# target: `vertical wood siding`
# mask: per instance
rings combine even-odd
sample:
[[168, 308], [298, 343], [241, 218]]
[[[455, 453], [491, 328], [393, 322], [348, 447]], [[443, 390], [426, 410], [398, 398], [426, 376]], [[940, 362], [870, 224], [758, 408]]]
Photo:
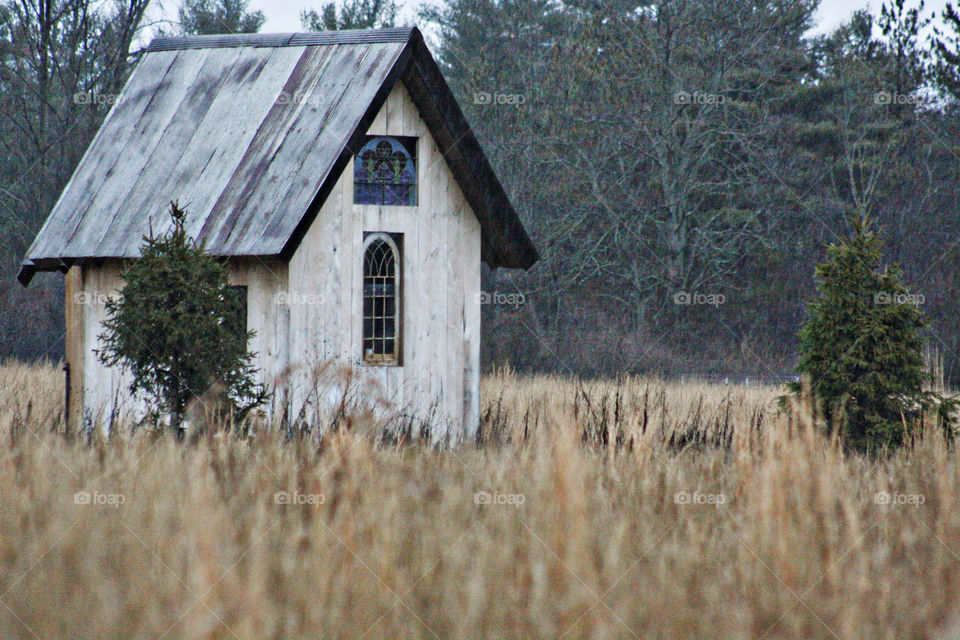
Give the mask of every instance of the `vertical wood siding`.
[[[291, 417], [311, 416], [310, 405], [338, 401], [338, 389], [318, 389], [311, 383], [312, 370], [329, 362], [347, 366], [372, 389], [413, 424], [429, 422], [435, 439], [459, 441], [473, 437], [478, 421], [480, 308], [480, 226], [404, 86], [398, 83], [368, 131], [372, 135], [414, 136], [418, 138], [419, 199], [416, 207], [353, 205], [353, 163], [346, 168], [289, 264], [248, 258], [230, 263], [230, 284], [248, 286], [248, 327], [258, 332], [251, 344], [265, 383], [277, 388], [276, 402], [289, 393]], [[102, 366], [95, 356], [105, 314], [105, 300], [123, 287], [118, 261], [97, 264], [89, 261], [71, 279], [71, 291], [83, 291], [83, 305], [68, 314], [68, 320], [83, 327], [68, 338], [68, 353], [81, 353], [84, 413], [105, 425], [128, 411], [142, 415], [144, 408], [127, 399], [128, 376]], [[377, 231], [403, 234], [402, 285], [403, 366], [372, 366], [362, 363], [362, 234]]]
[[[78, 410], [72, 418], [78, 426], [82, 416], [106, 429], [114, 422], [124, 417], [142, 418], [147, 407], [129, 396], [130, 375], [115, 368], [105, 367], [97, 358], [97, 351], [103, 347], [99, 337], [103, 332], [103, 323], [106, 318], [106, 300], [120, 292], [125, 284], [120, 275], [122, 266], [117, 260], [104, 263], [87, 263], [80, 267], [73, 267], [67, 277], [71, 284], [67, 306], [68, 329], [67, 350], [78, 398], [83, 398], [82, 412]], [[255, 364], [261, 372], [262, 380], [272, 388], [286, 365], [287, 333], [284, 296], [286, 291], [287, 265], [277, 262], [249, 259], [229, 265], [229, 284], [248, 286], [248, 300], [247, 325], [257, 333], [250, 343], [250, 350], [256, 353]]]
[[[435, 438], [457, 440], [473, 436], [478, 418], [479, 358], [480, 227], [404, 86], [397, 84], [367, 132], [371, 135], [417, 136], [419, 196], [417, 207], [353, 205], [353, 163], [344, 171], [290, 263], [290, 361], [297, 371], [290, 384], [309, 387], [308, 376], [312, 366], [335, 359], [348, 364], [365, 380], [373, 381], [385, 398], [415, 424], [429, 420]], [[403, 233], [402, 309], [403, 351], [402, 366], [373, 366], [362, 363], [362, 245], [364, 232]], [[304, 390], [293, 394], [299, 403], [306, 401]]]

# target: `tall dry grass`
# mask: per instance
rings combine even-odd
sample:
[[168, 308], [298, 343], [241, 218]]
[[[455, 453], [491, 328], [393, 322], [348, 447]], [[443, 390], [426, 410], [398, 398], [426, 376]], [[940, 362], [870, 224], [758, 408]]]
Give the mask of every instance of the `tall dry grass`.
[[960, 571], [960, 517], [957, 460], [935, 433], [888, 460], [851, 459], [814, 432], [808, 418], [777, 414], [774, 389], [666, 384], [645, 378], [591, 383], [499, 373], [484, 380], [482, 444], [449, 452], [412, 444], [389, 446], [353, 432], [286, 442], [272, 430], [245, 439], [212, 432], [195, 444], [177, 444], [168, 436], [122, 432], [109, 441], [65, 438], [58, 429], [61, 374], [53, 368], [8, 364], [0, 368], [0, 632], [4, 638], [525, 638], [952, 638]]

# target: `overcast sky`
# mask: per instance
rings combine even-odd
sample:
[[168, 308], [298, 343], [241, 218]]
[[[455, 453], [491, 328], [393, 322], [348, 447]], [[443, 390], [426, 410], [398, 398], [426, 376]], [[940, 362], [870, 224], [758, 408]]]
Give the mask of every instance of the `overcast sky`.
[[[299, 18], [300, 11], [305, 8], [313, 8], [318, 9], [329, 0], [250, 0], [250, 8], [262, 10], [267, 19], [262, 32], [293, 32], [302, 30]], [[815, 19], [814, 33], [828, 32], [850, 17], [854, 10], [869, 7], [874, 13], [878, 12], [883, 0], [822, 0]], [[397, 24], [415, 24], [417, 9], [424, 4], [436, 4], [437, 0], [397, 0], [400, 10]], [[176, 19], [178, 0], [160, 0], [154, 6], [154, 19], [160, 15], [170, 19]], [[925, 0], [925, 14], [939, 16], [948, 0]]]
[[[288, 32], [300, 30], [299, 13], [301, 9], [312, 6], [317, 9], [328, 0], [318, 0], [314, 2], [310, 0], [251, 0], [250, 7], [263, 11], [267, 19], [263, 32]], [[850, 16], [854, 10], [869, 6], [875, 13], [882, 4], [882, 0], [822, 0], [817, 16], [817, 32], [829, 31]], [[401, 7], [400, 23], [413, 23], [417, 7], [421, 5], [423, 0], [397, 0]], [[941, 11], [947, 0], [926, 0], [927, 13]], [[174, 4], [170, 0], [164, 4]]]

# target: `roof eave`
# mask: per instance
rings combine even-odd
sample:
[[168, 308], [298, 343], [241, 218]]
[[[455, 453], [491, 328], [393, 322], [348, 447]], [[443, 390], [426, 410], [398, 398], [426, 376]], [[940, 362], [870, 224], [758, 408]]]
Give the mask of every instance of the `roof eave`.
[[17, 275], [17, 280], [22, 286], [27, 287], [38, 269], [32, 260], [24, 260]]
[[39, 272], [48, 272], [59, 271], [66, 273], [72, 265], [78, 262], [74, 259], [70, 258], [45, 258], [41, 259], [26, 259], [21, 263], [21, 267], [17, 275], [17, 279], [20, 284], [25, 287], [29, 285], [34, 275]]
[[458, 178], [465, 195], [481, 225], [490, 256], [483, 259], [492, 269], [497, 267], [528, 269], [538, 260], [537, 251], [521, 222], [511, 202], [445, 80], [439, 67], [427, 48], [418, 30], [411, 39], [410, 46], [415, 52], [403, 75], [403, 79], [441, 149], [442, 154]]

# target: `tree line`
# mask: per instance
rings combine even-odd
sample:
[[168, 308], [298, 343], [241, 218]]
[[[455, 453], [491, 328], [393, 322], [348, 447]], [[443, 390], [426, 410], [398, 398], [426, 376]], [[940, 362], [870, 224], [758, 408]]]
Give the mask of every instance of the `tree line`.
[[[960, 155], [956, 141], [960, 120], [960, 16], [952, 5], [937, 18], [913, 0], [887, 0], [876, 15], [861, 10], [829, 34], [810, 35], [818, 0], [447, 0], [422, 10], [418, 18], [453, 89], [542, 255], [530, 273], [484, 272], [484, 290], [523, 296], [486, 296], [482, 353], [487, 366], [509, 363], [523, 369], [595, 375], [617, 372], [789, 374], [797, 358], [797, 332], [814, 291], [814, 265], [823, 260], [827, 245], [851, 234], [850, 220], [873, 219], [887, 259], [898, 264], [928, 323], [923, 340], [943, 355], [948, 377], [960, 375], [960, 284], [956, 276], [960, 260]], [[176, 23], [149, 23], [148, 0], [118, 0], [110, 4], [79, 0], [0, 0], [0, 356], [57, 357], [62, 353], [62, 284], [57, 276], [42, 276], [26, 291], [13, 281], [20, 260], [110, 106], [78, 95], [108, 95], [119, 91], [148, 33], [257, 32], [265, 20], [242, 0], [189, 0], [180, 6]], [[385, 0], [352, 0], [302, 11], [303, 27], [316, 30], [394, 25], [397, 6]]]
[[851, 220], [874, 219], [887, 262], [899, 264], [929, 324], [923, 339], [944, 357], [948, 375], [956, 377], [958, 362], [958, 184], [958, 13], [949, 5], [930, 36], [931, 16], [919, 1], [887, 0], [876, 16], [861, 10], [831, 33], [811, 36], [816, 0], [663, 0], [654, 2], [515, 0], [456, 0], [423, 14], [440, 29], [438, 56], [544, 257], [528, 275], [489, 274], [486, 287], [524, 290], [529, 305], [488, 310], [484, 346], [488, 361], [586, 374], [632, 371], [790, 374], [797, 357], [797, 332], [815, 293], [814, 266], [824, 259], [827, 245], [851, 234]]

